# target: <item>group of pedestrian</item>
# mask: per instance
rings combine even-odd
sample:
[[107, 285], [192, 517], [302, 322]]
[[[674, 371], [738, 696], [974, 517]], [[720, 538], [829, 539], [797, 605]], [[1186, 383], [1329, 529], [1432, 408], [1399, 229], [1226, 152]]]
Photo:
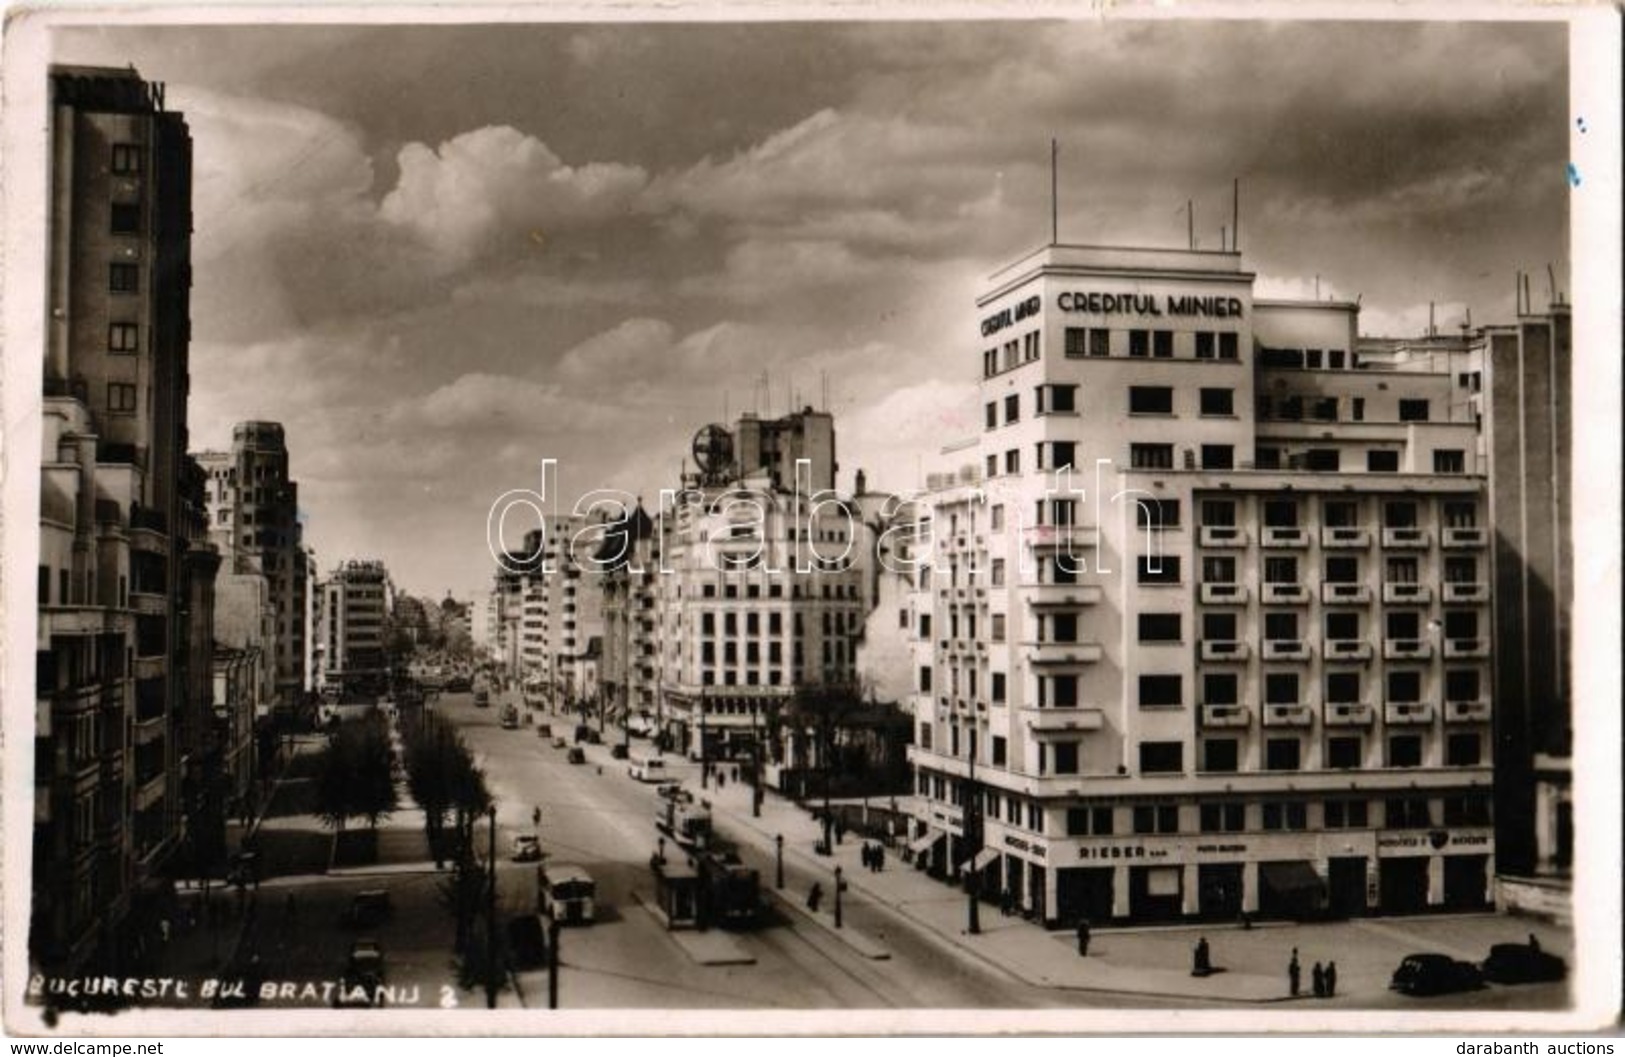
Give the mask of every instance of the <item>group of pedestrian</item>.
[[861, 849], [860, 858], [863, 866], [873, 872], [879, 872], [884, 869], [885, 851], [881, 843], [865, 841]]
[[[1335, 960], [1330, 960], [1324, 966], [1317, 960], [1311, 967], [1311, 988], [1314, 997], [1319, 998], [1335, 997], [1337, 978], [1337, 970]], [[1301, 968], [1299, 960], [1298, 949], [1293, 947], [1288, 966], [1288, 980], [1291, 997], [1298, 997], [1301, 992]]]

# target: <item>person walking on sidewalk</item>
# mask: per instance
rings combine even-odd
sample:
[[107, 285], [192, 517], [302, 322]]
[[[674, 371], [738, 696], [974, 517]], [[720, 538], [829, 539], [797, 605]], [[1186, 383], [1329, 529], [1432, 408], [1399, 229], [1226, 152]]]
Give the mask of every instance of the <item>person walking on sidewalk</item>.
[[1288, 969], [1289, 990], [1292, 997], [1298, 997], [1300, 990], [1300, 981], [1301, 971], [1298, 956], [1298, 949], [1294, 947], [1291, 953]]
[[1089, 921], [1084, 918], [1079, 921], [1076, 932], [1078, 945], [1078, 952], [1081, 957], [1087, 957], [1091, 937]]
[[1329, 961], [1326, 967], [1324, 975], [1326, 997], [1331, 997], [1335, 996], [1337, 973], [1335, 961]]
[[1311, 974], [1311, 986], [1314, 997], [1319, 998], [1325, 997], [1325, 984], [1324, 969], [1318, 961], [1313, 964]]
[[1209, 945], [1205, 937], [1201, 937], [1195, 946], [1193, 956], [1193, 976], [1205, 977], [1212, 974]]
[[884, 871], [885, 857], [885, 851], [883, 846], [877, 843], [874, 847], [873, 858], [874, 856], [874, 869], [876, 873]]
[[809, 892], [807, 899], [807, 906], [810, 911], [817, 913], [822, 899], [823, 891], [820, 883], [814, 882]]

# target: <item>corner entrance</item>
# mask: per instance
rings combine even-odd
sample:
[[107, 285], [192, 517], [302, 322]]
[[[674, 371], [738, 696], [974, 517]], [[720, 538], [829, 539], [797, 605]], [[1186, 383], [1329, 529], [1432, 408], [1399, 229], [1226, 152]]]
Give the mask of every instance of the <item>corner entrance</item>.
[[1057, 872], [1058, 921], [1063, 928], [1074, 928], [1082, 917], [1093, 923], [1107, 922], [1112, 919], [1114, 894], [1113, 869], [1109, 868], [1060, 868]]
[[1363, 916], [1367, 911], [1366, 889], [1367, 877], [1367, 859], [1363, 857], [1338, 857], [1329, 859], [1328, 884], [1329, 888], [1328, 911], [1333, 916], [1343, 918]]
[[1383, 912], [1389, 914], [1419, 913], [1427, 909], [1428, 875], [1428, 859], [1424, 857], [1383, 859], [1379, 863], [1380, 904]]

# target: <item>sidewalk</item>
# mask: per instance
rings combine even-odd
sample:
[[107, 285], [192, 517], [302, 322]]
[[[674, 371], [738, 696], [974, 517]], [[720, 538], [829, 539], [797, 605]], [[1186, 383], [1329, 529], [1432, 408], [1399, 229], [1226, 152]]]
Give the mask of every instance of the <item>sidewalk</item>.
[[[830, 856], [815, 855], [814, 846], [822, 838], [822, 826], [796, 804], [769, 792], [762, 804], [760, 817], [751, 816], [751, 786], [739, 781], [699, 790], [699, 766], [667, 753], [668, 764], [694, 793], [710, 801], [717, 829], [768, 858], [764, 879], [770, 887], [775, 835], [783, 834], [786, 868], [829, 879], [838, 864], [847, 883], [848, 906], [866, 899], [897, 912], [936, 940], [1036, 987], [1180, 998], [1200, 1002], [1289, 1002], [1284, 977], [1229, 970], [1202, 979], [1189, 975], [1188, 967], [1146, 963], [1137, 935], [1097, 929], [1088, 957], [1079, 957], [1072, 934], [1051, 932], [1021, 918], [1003, 916], [996, 906], [984, 903], [980, 909], [980, 935], [967, 934], [965, 892], [937, 881], [907, 864], [888, 848], [885, 869], [874, 873], [860, 864], [861, 838], [847, 837]], [[1225, 966], [1222, 943], [1213, 958], [1217, 969]], [[800, 894], [788, 888], [781, 895], [793, 905]], [[593, 752], [608, 758], [608, 747], [591, 746]], [[828, 915], [827, 910], [815, 916], [821, 926]], [[1197, 933], [1192, 929], [1188, 945], [1194, 945]]]

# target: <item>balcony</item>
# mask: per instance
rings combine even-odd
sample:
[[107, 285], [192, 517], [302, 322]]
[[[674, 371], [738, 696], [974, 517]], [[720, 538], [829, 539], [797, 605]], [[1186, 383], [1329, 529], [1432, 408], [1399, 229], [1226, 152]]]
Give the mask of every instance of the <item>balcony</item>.
[[1442, 598], [1445, 603], [1464, 603], [1485, 602], [1489, 601], [1489, 589], [1487, 583], [1473, 582], [1446, 582], [1442, 587]]
[[1365, 604], [1371, 601], [1371, 591], [1367, 585], [1359, 583], [1322, 583], [1321, 588], [1322, 601], [1327, 604]]
[[1487, 529], [1483, 527], [1445, 527], [1442, 532], [1441, 547], [1448, 549], [1474, 549], [1486, 547], [1487, 542]]
[[1199, 651], [1200, 659], [1205, 662], [1244, 662], [1249, 656], [1249, 646], [1247, 642], [1230, 640], [1203, 640], [1200, 644]]
[[1214, 604], [1244, 605], [1249, 597], [1246, 584], [1204, 583], [1200, 586], [1200, 599], [1203, 603]]
[[1095, 731], [1103, 729], [1105, 725], [1103, 709], [1088, 707], [1047, 707], [1043, 708], [1027, 707], [1020, 710], [1028, 728], [1038, 731], [1062, 731], [1066, 730]]
[[1426, 660], [1432, 656], [1431, 644], [1422, 639], [1387, 639], [1384, 641], [1383, 654], [1385, 660]]
[[1368, 548], [1372, 537], [1368, 529], [1361, 528], [1336, 527], [1324, 527], [1321, 531], [1321, 546], [1326, 549], [1355, 548]]
[[1305, 661], [1309, 659], [1311, 653], [1309, 645], [1304, 640], [1291, 640], [1267, 639], [1262, 642], [1262, 655], [1265, 660], [1290, 660]]
[[165, 616], [167, 611], [167, 598], [162, 594], [133, 591], [129, 593], [130, 608], [139, 615], [154, 616]]
[[1309, 541], [1309, 534], [1307, 529], [1299, 527], [1267, 526], [1263, 528], [1260, 544], [1265, 548], [1307, 548]]
[[1483, 723], [1491, 721], [1491, 703], [1487, 700], [1464, 700], [1462, 701], [1447, 701], [1445, 705], [1444, 718], [1445, 723]]
[[1245, 705], [1228, 704], [1230, 705], [1203, 705], [1200, 714], [1200, 724], [1202, 728], [1245, 728], [1251, 725], [1251, 710]]
[[1382, 544], [1385, 549], [1425, 549], [1429, 544], [1429, 537], [1425, 530], [1413, 527], [1385, 527], [1382, 531]]
[[1298, 583], [1265, 583], [1261, 590], [1261, 602], [1268, 604], [1307, 604], [1310, 599], [1310, 592], [1305, 585]]
[[1449, 659], [1480, 659], [1489, 657], [1489, 644], [1487, 639], [1481, 638], [1447, 638], [1444, 643], [1443, 655]]
[[1030, 584], [1025, 586], [1026, 596], [1029, 604], [1036, 607], [1098, 605], [1104, 597], [1103, 589], [1097, 585], [1061, 584]]
[[1231, 526], [1202, 526], [1199, 530], [1199, 544], [1204, 547], [1245, 547], [1247, 543], [1245, 531], [1241, 527]]
[[1037, 665], [1070, 665], [1099, 663], [1103, 656], [1103, 648], [1099, 643], [1089, 642], [1027, 642], [1027, 659], [1029, 663]]
[[1097, 547], [1099, 542], [1098, 530], [1093, 526], [1076, 525], [1066, 526], [1039, 525], [1027, 527], [1024, 531], [1027, 544], [1036, 550], [1062, 550], [1071, 547], [1070, 553], [1076, 553], [1084, 549]]
[[1372, 646], [1368, 641], [1361, 639], [1325, 639], [1323, 646], [1324, 658], [1329, 661], [1337, 661], [1370, 660], [1373, 654]]
[[1325, 724], [1329, 727], [1370, 727], [1374, 720], [1375, 712], [1373, 706], [1368, 703], [1328, 703], [1325, 707]]
[[1299, 728], [1313, 726], [1313, 708], [1306, 704], [1283, 704], [1271, 703], [1263, 705], [1262, 724], [1266, 727], [1294, 727]]
[[1412, 582], [1387, 582], [1382, 585], [1382, 599], [1385, 604], [1425, 604], [1431, 602], [1432, 594], [1430, 586]]
[[1433, 723], [1434, 713], [1432, 704], [1420, 702], [1386, 702], [1384, 720], [1387, 725], [1424, 725]]

